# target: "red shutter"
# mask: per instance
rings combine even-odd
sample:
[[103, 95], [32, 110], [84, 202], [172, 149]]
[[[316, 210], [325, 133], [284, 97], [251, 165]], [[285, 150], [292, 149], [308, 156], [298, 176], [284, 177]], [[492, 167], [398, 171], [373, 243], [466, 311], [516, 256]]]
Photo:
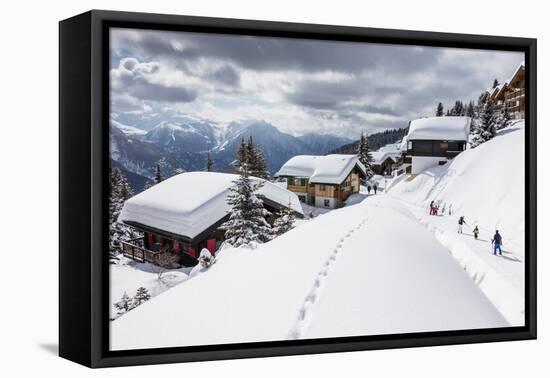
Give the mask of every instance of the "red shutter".
[[214, 257], [216, 250], [216, 239], [212, 238], [214, 239], [207, 239], [206, 245], [207, 243], [207, 248]]
[[188, 254], [191, 256], [196, 258], [196, 253], [195, 248], [191, 247], [188, 247]]
[[179, 252], [180, 250], [181, 245], [180, 244], [178, 241], [174, 241], [174, 243], [173, 247], [174, 251]]
[[147, 240], [149, 244], [149, 245], [153, 244], [153, 234], [151, 233], [147, 233]]

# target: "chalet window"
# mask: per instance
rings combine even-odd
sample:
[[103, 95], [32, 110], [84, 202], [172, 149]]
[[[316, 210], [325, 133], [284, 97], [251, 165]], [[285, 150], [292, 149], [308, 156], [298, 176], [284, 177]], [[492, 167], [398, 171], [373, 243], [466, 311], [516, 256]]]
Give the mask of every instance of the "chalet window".
[[306, 186], [306, 180], [302, 178], [302, 179], [299, 180], [299, 185], [302, 186]]
[[303, 195], [298, 195], [298, 197], [300, 201], [301, 202], [305, 203], [306, 201], [306, 197]]
[[330, 201], [327, 199], [325, 199], [324, 202], [324, 207], [329, 207], [330, 205]]
[[295, 182], [294, 178], [288, 178], [288, 185], [294, 185], [294, 180]]
[[319, 186], [319, 190], [321, 191], [325, 191], [326, 189], [325, 190], [325, 185], [324, 184], [320, 184]]
[[439, 148], [443, 151], [448, 151], [449, 149], [449, 143], [447, 142], [442, 142], [439, 144]]
[[432, 141], [426, 140], [416, 140], [414, 141], [413, 142], [413, 152], [418, 153], [432, 153], [433, 148], [433, 144]]

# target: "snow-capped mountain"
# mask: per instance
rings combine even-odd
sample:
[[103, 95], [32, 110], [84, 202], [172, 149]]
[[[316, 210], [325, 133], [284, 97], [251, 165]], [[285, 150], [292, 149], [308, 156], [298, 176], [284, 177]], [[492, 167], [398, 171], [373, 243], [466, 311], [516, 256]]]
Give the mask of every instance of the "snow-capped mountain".
[[[242, 139], [253, 138], [254, 142], [261, 146], [270, 172], [276, 172], [290, 157], [301, 154], [324, 154], [349, 142], [349, 139], [325, 134], [308, 134], [297, 137], [283, 132], [268, 122], [258, 121], [233, 122], [224, 127], [205, 121], [186, 119], [179, 122], [163, 121], [144, 134], [134, 132], [126, 127], [122, 129], [117, 121], [111, 121], [111, 158], [129, 171], [147, 178], [152, 178], [156, 163], [160, 161], [164, 176], [170, 176], [178, 172], [203, 170], [207, 152], [211, 151], [215, 171], [228, 172], [233, 170], [232, 164], [235, 159], [235, 153]], [[133, 187], [137, 192], [143, 188]]]

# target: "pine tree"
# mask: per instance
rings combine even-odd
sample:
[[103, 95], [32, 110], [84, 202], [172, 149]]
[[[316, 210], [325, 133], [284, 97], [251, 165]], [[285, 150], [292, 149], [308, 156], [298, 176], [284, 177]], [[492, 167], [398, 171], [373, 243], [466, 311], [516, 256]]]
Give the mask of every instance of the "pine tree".
[[365, 134], [361, 133], [357, 152], [358, 160], [362, 163], [365, 168], [366, 172], [366, 179], [369, 180], [375, 174], [372, 167], [373, 163], [373, 158], [370, 152], [368, 142], [368, 138]]
[[114, 306], [118, 311], [117, 310], [118, 315], [121, 315], [129, 311], [134, 308], [133, 304], [131, 299], [125, 291], [120, 301], [115, 303]]
[[110, 176], [109, 210], [109, 223], [110, 227], [109, 232], [109, 258], [111, 263], [117, 262], [120, 249], [120, 243], [122, 239], [134, 237], [136, 233], [131, 227], [118, 222], [118, 217], [125, 201], [133, 196], [133, 193], [125, 176], [117, 167], [111, 169]]
[[442, 103], [440, 102], [439, 101], [436, 112], [436, 116], [440, 117], [444, 115], [444, 107]]
[[466, 116], [470, 117], [471, 118], [475, 118], [476, 116], [476, 109], [473, 101], [470, 101], [467, 106], [466, 111]]
[[154, 180], [155, 184], [157, 184], [163, 181], [164, 178], [163, 177], [161, 171], [160, 163], [157, 162], [155, 171], [155, 175]]
[[140, 305], [150, 299], [151, 297], [148, 291], [145, 287], [139, 287], [136, 292], [136, 294], [133, 299], [133, 306], [136, 307]]
[[239, 172], [240, 168], [246, 164], [247, 164], [250, 159], [248, 157], [248, 150], [247, 145], [245, 142], [244, 137], [242, 137], [239, 146], [237, 150], [237, 159], [235, 163], [235, 166]]
[[206, 165], [206, 171], [211, 172], [213, 168], [213, 161], [212, 161], [210, 152], [209, 150], [207, 154]]
[[506, 103], [505, 103], [502, 110], [499, 114], [497, 120], [497, 130], [503, 129], [509, 126], [511, 123], [512, 118], [510, 112], [508, 111], [508, 107]]
[[451, 111], [448, 109], [446, 112], [446, 116], [451, 116]]
[[291, 208], [291, 204], [289, 200], [288, 207], [285, 207], [279, 210], [277, 217], [273, 223], [272, 232], [272, 236], [273, 238], [281, 235], [285, 233], [294, 228], [295, 217], [293, 212]]
[[481, 112], [479, 116], [479, 119], [474, 130], [471, 147], [474, 148], [487, 141], [493, 138], [496, 134], [497, 119], [497, 115], [495, 112], [493, 101], [489, 98], [485, 103]]
[[250, 177], [251, 176], [268, 179], [267, 164], [260, 146], [254, 142], [251, 135], [246, 146], [246, 156], [247, 160], [246, 163], [248, 164]]
[[498, 79], [495, 78], [493, 84], [492, 88], [494, 89], [495, 88], [499, 86], [499, 82]]
[[450, 112], [450, 115], [453, 116], [464, 116], [465, 114], [465, 109], [464, 104], [460, 101], [457, 100], [454, 105]]
[[247, 246], [253, 247], [258, 243], [267, 242], [270, 238], [270, 234], [271, 228], [265, 217], [271, 214], [263, 208], [263, 201], [256, 195], [263, 182], [253, 183], [249, 176], [248, 167], [246, 163], [240, 167], [240, 173], [233, 183], [234, 184], [230, 189], [230, 193], [227, 198], [227, 202], [231, 207], [229, 220], [222, 225], [221, 229], [225, 231], [226, 243], [234, 247]]

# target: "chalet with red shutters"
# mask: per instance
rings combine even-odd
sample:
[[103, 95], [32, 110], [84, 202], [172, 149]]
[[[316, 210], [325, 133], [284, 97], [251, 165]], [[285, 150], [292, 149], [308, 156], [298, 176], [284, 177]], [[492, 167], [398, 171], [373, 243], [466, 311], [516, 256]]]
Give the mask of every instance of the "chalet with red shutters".
[[[226, 201], [237, 175], [211, 172], [189, 172], [174, 176], [140, 193], [126, 201], [118, 220], [143, 232], [144, 236], [123, 242], [122, 251], [124, 255], [138, 261], [158, 262], [160, 254], [168, 252], [179, 256], [179, 264], [186, 266], [196, 265], [201, 250], [206, 247], [214, 256], [224, 240], [224, 233], [219, 227], [229, 219], [230, 207]], [[299, 200], [295, 194], [270, 182], [257, 178], [251, 177], [251, 181], [263, 181], [263, 186], [258, 189], [258, 195], [263, 201], [265, 208], [273, 214], [283, 207], [290, 207], [298, 218], [304, 217]], [[274, 221], [268, 218], [268, 222]]]

